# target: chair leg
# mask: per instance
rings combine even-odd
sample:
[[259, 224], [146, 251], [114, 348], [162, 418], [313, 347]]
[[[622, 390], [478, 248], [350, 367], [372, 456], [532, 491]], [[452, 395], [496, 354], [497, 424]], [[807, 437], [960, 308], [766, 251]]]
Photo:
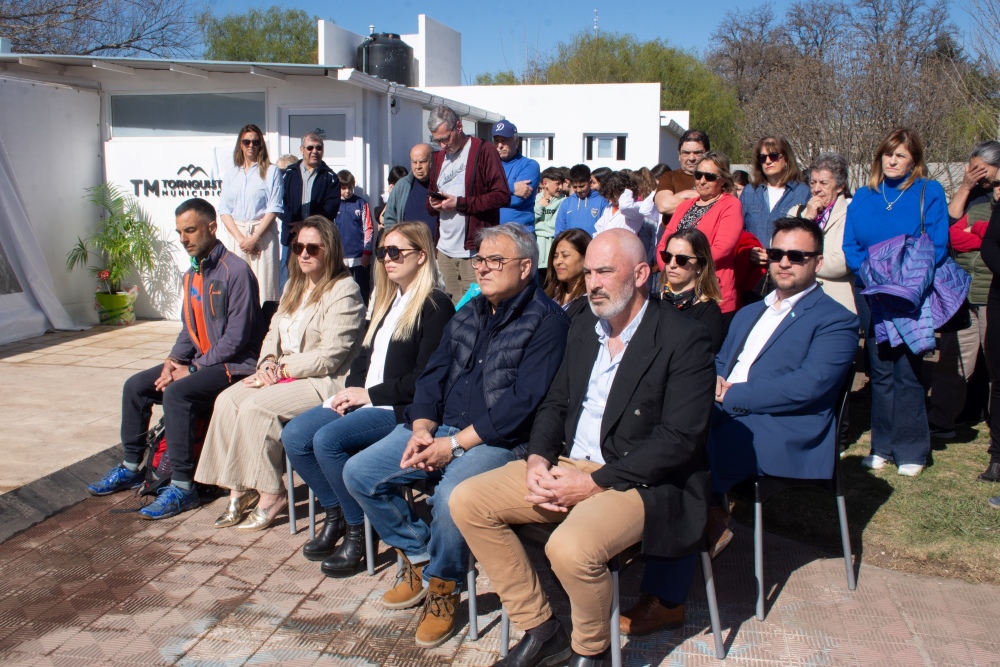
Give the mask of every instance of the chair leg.
[[757, 620], [763, 621], [765, 617], [763, 550], [762, 502], [757, 501], [754, 507], [754, 567], [757, 590], [756, 613]]
[[312, 489], [309, 488], [308, 496], [309, 500], [309, 534], [310, 540], [315, 539], [316, 535], [316, 514], [315, 495]]
[[366, 555], [367, 571], [370, 576], [374, 575], [374, 570], [376, 554], [375, 555], [373, 529], [369, 519], [366, 514], [364, 517]]
[[479, 637], [478, 628], [477, 600], [475, 558], [470, 551], [467, 567], [467, 583], [469, 618], [469, 638], [474, 641], [478, 641]]
[[510, 624], [510, 620], [505, 606], [502, 605], [501, 611], [500, 632], [500, 641], [499, 654], [501, 658], [507, 657], [509, 650]]
[[613, 587], [610, 626], [611, 642], [611, 661], [612, 667], [622, 667], [622, 657], [620, 627], [620, 605], [619, 574], [618, 569], [614, 568], [611, 573], [612, 575]]
[[293, 470], [290, 459], [286, 454], [286, 483], [288, 498], [288, 510], [290, 534], [295, 536], [297, 533], [294, 498], [294, 483]]
[[722, 635], [721, 625], [714, 580], [714, 576], [710, 558], [707, 551], [702, 551], [700, 555], [703, 574], [706, 586], [706, 594], [709, 610], [711, 626], [715, 643], [716, 657], [720, 660], [725, 659], [725, 650]]
[[856, 590], [856, 582], [854, 570], [846, 510], [845, 500], [843, 494], [836, 497], [844, 555], [846, 573], [849, 590], [853, 591]]

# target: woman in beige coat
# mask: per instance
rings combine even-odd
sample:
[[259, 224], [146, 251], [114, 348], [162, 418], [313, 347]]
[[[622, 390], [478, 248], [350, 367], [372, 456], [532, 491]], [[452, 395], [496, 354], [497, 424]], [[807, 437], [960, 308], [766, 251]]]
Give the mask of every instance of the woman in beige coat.
[[846, 158], [838, 154], [829, 152], [818, 155], [807, 171], [811, 197], [806, 204], [793, 207], [788, 216], [809, 219], [818, 223], [824, 234], [823, 266], [817, 275], [824, 291], [835, 300], [853, 313], [857, 313], [853, 293], [854, 275], [847, 267], [842, 247], [848, 200], [846, 196], [848, 174]]
[[195, 477], [196, 481], [231, 489], [228, 509], [214, 524], [219, 528], [235, 525], [244, 530], [265, 529], [287, 506], [281, 473], [284, 453], [280, 438], [284, 424], [344, 388], [345, 379], [364, 334], [365, 312], [359, 289], [344, 266], [342, 246], [336, 227], [323, 216], [312, 216], [301, 222], [298, 234], [290, 249], [298, 260], [289, 263], [289, 280], [262, 346], [257, 373], [230, 387], [218, 396]]

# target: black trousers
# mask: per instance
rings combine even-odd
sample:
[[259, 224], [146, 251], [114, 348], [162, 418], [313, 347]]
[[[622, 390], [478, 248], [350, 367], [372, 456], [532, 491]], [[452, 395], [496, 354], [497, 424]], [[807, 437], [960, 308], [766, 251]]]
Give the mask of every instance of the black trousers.
[[[994, 366], [994, 373], [1000, 375], [1000, 356], [992, 356], [1000, 354], [1000, 301], [989, 298], [987, 306], [987, 322], [986, 341]], [[992, 383], [990, 402], [990, 444], [988, 448], [991, 463], [1000, 461], [1000, 377]]]
[[153, 404], [163, 404], [167, 451], [173, 466], [172, 478], [178, 481], [193, 481], [195, 464], [194, 455], [195, 426], [197, 418], [211, 415], [216, 397], [240, 377], [230, 378], [223, 365], [206, 367], [189, 376], [168, 385], [163, 392], [156, 390], [154, 384], [161, 374], [163, 366], [159, 365], [134, 375], [127, 380], [123, 388], [122, 405], [121, 440], [125, 451], [125, 462], [140, 463], [146, 447], [145, 433], [149, 430]]

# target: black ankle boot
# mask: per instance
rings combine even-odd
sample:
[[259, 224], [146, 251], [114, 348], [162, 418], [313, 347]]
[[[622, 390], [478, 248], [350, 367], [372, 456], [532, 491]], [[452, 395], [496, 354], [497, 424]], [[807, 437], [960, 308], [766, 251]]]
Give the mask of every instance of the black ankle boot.
[[341, 507], [337, 507], [325, 509], [325, 522], [315, 538], [305, 543], [301, 551], [305, 559], [312, 561], [321, 561], [333, 554], [337, 543], [345, 533], [345, 523]]
[[323, 574], [329, 577], [339, 578], [351, 576], [356, 573], [365, 562], [366, 557], [365, 544], [365, 529], [363, 524], [347, 525], [345, 537], [342, 543], [331, 556], [323, 561], [321, 565], [321, 570]]

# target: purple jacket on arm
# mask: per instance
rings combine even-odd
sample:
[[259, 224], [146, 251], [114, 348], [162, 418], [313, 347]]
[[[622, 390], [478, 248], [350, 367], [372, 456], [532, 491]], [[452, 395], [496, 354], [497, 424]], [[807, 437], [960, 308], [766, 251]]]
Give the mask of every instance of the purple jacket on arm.
[[[200, 301], [193, 300], [191, 285], [195, 272], [193, 267], [186, 272], [183, 281], [182, 328], [170, 355], [171, 359], [201, 367], [223, 364], [230, 376], [250, 375], [255, 372], [259, 346], [258, 334], [261, 330], [262, 318], [257, 280], [246, 262], [228, 251], [218, 240], [215, 246], [201, 264], [203, 287]], [[209, 341], [209, 347], [203, 354], [196, 345], [192, 334], [196, 331], [193, 308], [202, 308], [204, 315], [205, 325]]]

